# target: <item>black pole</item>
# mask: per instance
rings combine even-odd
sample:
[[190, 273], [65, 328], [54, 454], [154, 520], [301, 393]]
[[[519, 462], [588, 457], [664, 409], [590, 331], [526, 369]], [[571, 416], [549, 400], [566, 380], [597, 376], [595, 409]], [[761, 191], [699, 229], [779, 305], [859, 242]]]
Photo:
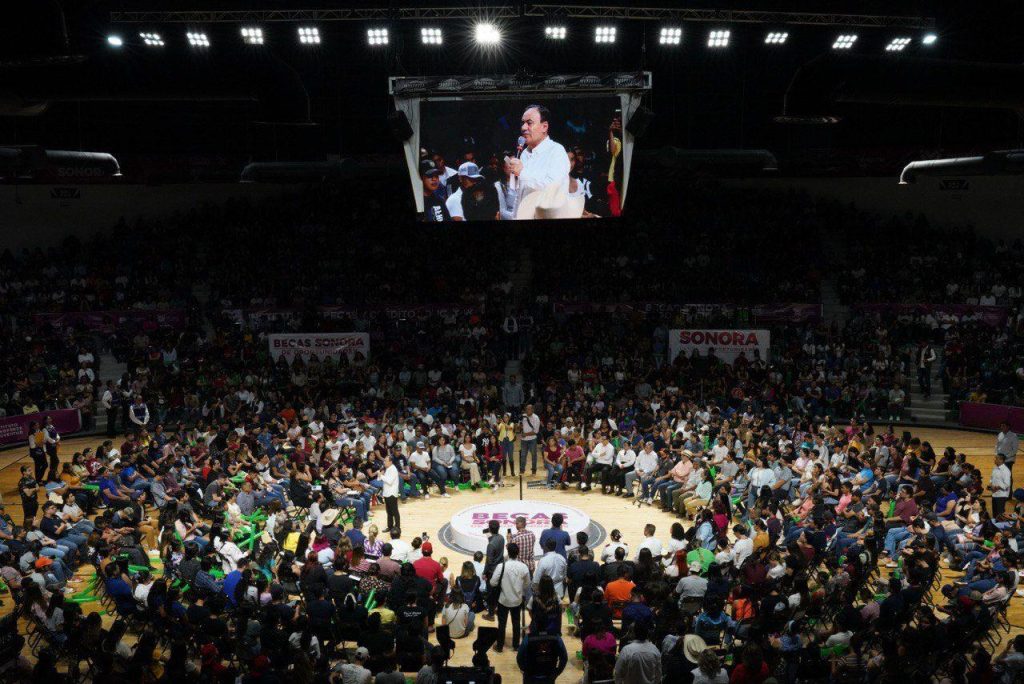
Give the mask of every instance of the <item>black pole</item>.
[[523, 498], [523, 469], [521, 468], [518, 476], [519, 478], [519, 489], [520, 499], [522, 502]]

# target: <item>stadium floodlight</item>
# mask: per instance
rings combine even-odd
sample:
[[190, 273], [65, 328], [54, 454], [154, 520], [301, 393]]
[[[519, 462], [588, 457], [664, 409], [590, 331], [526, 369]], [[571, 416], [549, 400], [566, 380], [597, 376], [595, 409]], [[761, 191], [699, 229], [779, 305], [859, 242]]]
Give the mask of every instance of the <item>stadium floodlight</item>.
[[389, 44], [389, 30], [386, 28], [373, 28], [367, 30], [367, 41], [370, 46], [380, 46]]
[[500, 32], [494, 24], [488, 23], [478, 23], [475, 27], [475, 38], [477, 43], [481, 45], [487, 45], [491, 46], [496, 45], [500, 42], [501, 37]]
[[890, 41], [885, 48], [885, 51], [890, 52], [902, 52], [911, 42], [911, 38], [907, 37], [897, 37]]
[[545, 37], [554, 40], [565, 40], [567, 35], [567, 30], [565, 26], [545, 26]]
[[661, 27], [659, 35], [659, 44], [664, 45], [677, 45], [681, 44], [682, 30], [680, 27]]
[[165, 43], [160, 34], [151, 32], [141, 32], [139, 35], [146, 46], [153, 47], [161, 47], [165, 45]]
[[838, 50], [846, 50], [851, 49], [858, 38], [857, 34], [840, 34], [834, 41], [832, 48]]
[[111, 34], [107, 36], [107, 42], [109, 46], [113, 47], [118, 48], [123, 46], [123, 39], [118, 35]]
[[786, 43], [788, 39], [788, 32], [768, 32], [763, 43], [771, 45], [778, 45]]
[[317, 27], [298, 27], [298, 34], [300, 43], [308, 45], [317, 45], [321, 43], [321, 36]]
[[208, 36], [203, 32], [187, 32], [187, 38], [190, 46], [197, 48], [205, 48], [210, 46], [210, 42]]
[[597, 26], [595, 30], [595, 43], [612, 43], [616, 42], [617, 29], [613, 26]]
[[258, 27], [242, 27], [241, 32], [244, 43], [251, 45], [264, 45], [264, 35], [262, 29]]
[[421, 28], [421, 43], [427, 45], [441, 45], [443, 41], [442, 29], [431, 27], [429, 28]]
[[725, 30], [713, 30], [709, 32], [708, 37], [707, 46], [710, 48], [724, 48], [728, 46], [730, 41], [731, 31], [727, 29]]
[[923, 45], [930, 46], [936, 43], [938, 39], [937, 34], [933, 33], [928, 33], [923, 36], [921, 41]]

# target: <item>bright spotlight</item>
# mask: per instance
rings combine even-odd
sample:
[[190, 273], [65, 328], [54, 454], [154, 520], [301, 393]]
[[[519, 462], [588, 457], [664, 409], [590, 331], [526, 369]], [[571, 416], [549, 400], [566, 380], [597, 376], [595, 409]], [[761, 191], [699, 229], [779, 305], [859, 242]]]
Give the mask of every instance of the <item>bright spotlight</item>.
[[616, 42], [616, 37], [617, 29], [613, 26], [598, 26], [595, 30], [595, 43], [612, 43]]
[[258, 27], [242, 27], [241, 32], [244, 43], [251, 45], [260, 45], [264, 44], [264, 37], [262, 29]]
[[298, 34], [300, 43], [310, 45], [317, 45], [321, 43], [321, 36], [317, 27], [298, 27]]
[[832, 48], [838, 50], [846, 50], [851, 49], [859, 37], [855, 34], [839, 34], [833, 44]]
[[678, 45], [681, 43], [682, 29], [678, 27], [663, 27], [660, 29], [659, 40], [659, 44], [664, 45]]
[[714, 30], [709, 32], [707, 46], [711, 48], [723, 48], [728, 46], [730, 41], [731, 31], [729, 30]]
[[906, 37], [898, 37], [889, 42], [884, 51], [893, 52], [902, 52], [910, 43], [912, 38]]
[[933, 33], [928, 33], [923, 36], [922, 41], [923, 44], [928, 46], [932, 45], [936, 43], [938, 38], [937, 34]]
[[141, 32], [139, 35], [146, 46], [153, 47], [161, 47], [165, 45], [165, 43], [160, 34], [148, 32]]
[[191, 47], [201, 48], [210, 47], [210, 42], [206, 33], [200, 32], [187, 32], [187, 38]]
[[477, 43], [481, 45], [497, 45], [500, 41], [501, 36], [499, 31], [495, 25], [488, 23], [480, 23], [475, 26], [475, 38]]
[[564, 40], [567, 34], [567, 30], [565, 26], [545, 26], [545, 34], [546, 38], [554, 40]]
[[439, 28], [421, 28], [421, 43], [427, 45], [441, 45], [443, 42], [442, 30]]
[[786, 43], [788, 39], [788, 32], [770, 32], [766, 34], [765, 40], [765, 44], [777, 45]]
[[109, 46], [114, 47], [123, 47], [123, 39], [118, 35], [108, 35], [106, 40]]
[[367, 41], [370, 46], [378, 46], [387, 45], [389, 42], [389, 32], [387, 28], [375, 28], [367, 30]]

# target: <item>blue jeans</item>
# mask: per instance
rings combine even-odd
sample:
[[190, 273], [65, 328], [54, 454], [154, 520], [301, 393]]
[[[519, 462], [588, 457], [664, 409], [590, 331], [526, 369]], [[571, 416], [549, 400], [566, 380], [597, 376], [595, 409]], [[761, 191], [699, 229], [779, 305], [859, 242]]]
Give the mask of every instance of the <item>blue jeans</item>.
[[786, 531], [784, 538], [783, 545], [786, 546], [796, 541], [804, 531], [803, 527], [795, 524]]
[[888, 530], [884, 542], [884, 549], [891, 558], [895, 557], [898, 549], [901, 549], [905, 542], [912, 536], [912, 532], [906, 527], [895, 527]]
[[363, 499], [354, 497], [338, 497], [334, 500], [336, 505], [346, 507], [351, 507], [355, 509], [355, 515], [359, 520], [366, 521], [368, 509], [367, 503]]
[[459, 471], [454, 467], [447, 467], [441, 464], [435, 464], [432, 471], [434, 475], [434, 478], [438, 485], [441, 494], [444, 495], [446, 491], [445, 484], [448, 479], [457, 484], [459, 481]]
[[564, 468], [560, 465], [555, 465], [545, 462], [544, 465], [548, 473], [544, 483], [548, 486], [553, 486], [559, 479]]
[[641, 480], [641, 498], [652, 498], [652, 487], [655, 483], [657, 477], [649, 477]]
[[437, 481], [432, 471], [413, 470], [411, 473], [411, 477], [410, 484], [419, 484], [423, 494], [427, 494], [432, 481]]
[[973, 591], [984, 593], [998, 585], [995, 579], [980, 579], [968, 583], [968, 584], [958, 590], [958, 596], [964, 596]]
[[56, 546], [44, 546], [39, 551], [39, 555], [48, 557], [52, 559], [56, 562], [57, 560], [64, 561], [64, 559], [73, 554], [72, 550], [65, 546], [58, 545]]
[[656, 496], [660, 497], [662, 505], [665, 509], [671, 505], [672, 495], [677, 489], [681, 489], [684, 485], [673, 480], [667, 480], [655, 485], [654, 492]]
[[257, 508], [266, 508], [271, 501], [277, 500], [281, 502], [282, 507], [286, 507], [286, 503], [283, 497], [271, 492], [263, 492], [255, 494], [255, 502]]
[[520, 472], [525, 471], [526, 465], [526, 458], [527, 454], [531, 454], [531, 469], [534, 474], [537, 469], [537, 439], [532, 439], [528, 440], [524, 440], [520, 442], [520, 451], [519, 455], [520, 463]]

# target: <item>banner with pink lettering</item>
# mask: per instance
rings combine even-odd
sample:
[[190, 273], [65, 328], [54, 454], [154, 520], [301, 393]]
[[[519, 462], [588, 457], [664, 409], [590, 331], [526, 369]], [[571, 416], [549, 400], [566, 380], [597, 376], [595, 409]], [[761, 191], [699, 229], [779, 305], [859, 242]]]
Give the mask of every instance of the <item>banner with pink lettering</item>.
[[712, 349], [716, 357], [731, 365], [742, 353], [748, 361], [755, 359], [755, 352], [760, 359], [767, 360], [770, 346], [770, 331], [763, 329], [674, 329], [669, 331], [669, 343], [670, 361], [674, 360], [682, 351], [689, 357], [695, 353], [701, 357], [706, 357]]
[[82, 427], [81, 416], [78, 409], [64, 409], [0, 418], [0, 445], [4, 445], [20, 443], [27, 445], [30, 424], [34, 422], [42, 425], [47, 417], [52, 417], [58, 433], [63, 435], [78, 432]]
[[109, 310], [34, 314], [33, 319], [37, 325], [48, 325], [58, 330], [69, 328], [84, 328], [92, 331], [111, 332], [128, 324], [138, 325], [145, 330], [155, 330], [161, 328], [185, 329], [188, 322], [187, 312], [180, 309], [141, 309], [137, 310]]
[[[368, 318], [411, 319], [424, 320], [434, 316], [467, 316], [480, 315], [484, 308], [470, 304], [447, 303], [403, 305], [332, 306], [321, 306], [316, 309], [319, 318], [329, 320], [348, 318]], [[223, 309], [222, 314], [236, 324], [262, 328], [271, 323], [300, 321], [304, 313], [296, 310], [268, 307], [245, 309]]]
[[854, 310], [859, 312], [913, 316], [931, 314], [936, 317], [941, 325], [944, 317], [954, 319], [958, 322], [962, 322], [966, 320], [976, 320], [993, 327], [1001, 326], [1005, 322], [1009, 312], [1008, 307], [961, 304], [914, 304], [892, 303], [870, 303], [854, 305]]
[[268, 335], [269, 352], [275, 362], [283, 356], [290, 365], [297, 358], [307, 361], [313, 356], [322, 361], [329, 357], [337, 361], [344, 353], [351, 361], [358, 353], [363, 358], [369, 358], [370, 336], [366, 333], [356, 333], [318, 333], [274, 334]]
[[655, 313], [671, 316], [682, 315], [687, 322], [713, 318], [722, 318], [760, 323], [797, 323], [818, 321], [821, 316], [821, 305], [816, 303], [786, 303], [747, 305], [740, 305], [724, 303], [674, 303], [651, 301], [639, 302], [554, 302], [551, 307], [555, 313], [572, 314], [604, 313], [619, 314], [640, 314]]

